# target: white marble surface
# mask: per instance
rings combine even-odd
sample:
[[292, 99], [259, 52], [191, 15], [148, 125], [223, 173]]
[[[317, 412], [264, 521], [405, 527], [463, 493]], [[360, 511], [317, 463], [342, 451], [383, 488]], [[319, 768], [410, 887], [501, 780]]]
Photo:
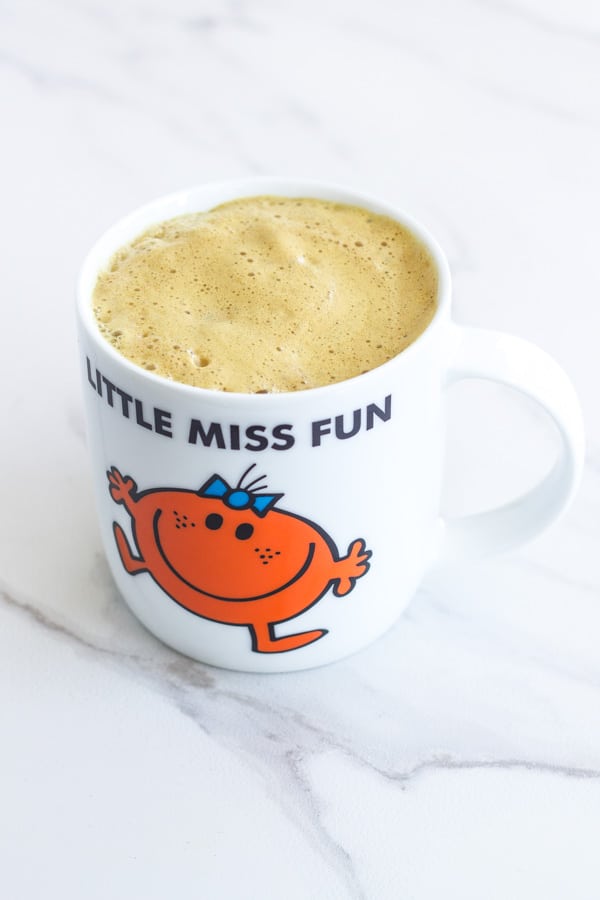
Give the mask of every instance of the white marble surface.
[[[3, 896], [12, 900], [138, 898], [367, 898], [371, 900], [532, 900], [594, 900], [599, 896], [600, 756], [600, 419], [597, 406], [599, 310], [600, 8], [594, 0], [390, 0], [278, 3], [273, 0], [105, 0], [9, 1], [0, 6], [1, 246], [0, 410], [0, 866]], [[386, 197], [423, 219], [446, 248], [453, 268], [456, 320], [520, 333], [550, 350], [569, 371], [582, 397], [590, 442], [583, 486], [574, 506], [555, 528], [517, 555], [429, 577], [398, 625], [374, 646], [334, 667], [288, 676], [251, 676], [210, 669], [178, 656], [150, 637], [125, 609], [107, 573], [94, 516], [83, 428], [73, 321], [73, 283], [81, 258], [100, 230], [143, 201], [189, 184], [245, 174], [270, 172], [327, 178]], [[555, 435], [533, 407], [495, 387], [473, 385], [457, 387], [451, 399], [446, 509], [458, 512], [498, 502], [522, 490], [553, 457]]]

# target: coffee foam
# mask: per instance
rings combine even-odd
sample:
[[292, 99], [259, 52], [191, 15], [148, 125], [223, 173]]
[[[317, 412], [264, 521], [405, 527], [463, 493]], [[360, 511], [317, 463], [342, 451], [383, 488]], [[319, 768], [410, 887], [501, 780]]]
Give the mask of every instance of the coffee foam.
[[92, 305], [102, 334], [123, 355], [145, 369], [186, 384], [228, 391], [251, 392], [293, 391], [338, 382], [378, 366], [402, 351], [426, 328], [436, 310], [437, 270], [425, 246], [406, 228], [388, 217], [376, 215], [362, 208], [315, 199], [264, 196], [236, 200], [206, 212], [188, 214], [154, 226], [115, 254], [96, 284]]

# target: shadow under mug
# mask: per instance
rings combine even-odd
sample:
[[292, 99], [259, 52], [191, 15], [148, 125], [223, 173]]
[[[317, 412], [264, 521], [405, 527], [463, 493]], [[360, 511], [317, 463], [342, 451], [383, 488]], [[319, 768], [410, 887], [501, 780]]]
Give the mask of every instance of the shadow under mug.
[[[437, 243], [421, 225], [383, 201], [325, 183], [283, 178], [254, 178], [192, 188], [150, 203], [116, 224], [102, 236], [86, 258], [79, 278], [77, 306], [83, 386], [94, 484], [104, 548], [118, 588], [136, 617], [158, 638], [184, 654], [212, 665], [254, 672], [283, 672], [319, 666], [353, 653], [385, 632], [400, 616], [427, 570], [436, 563], [475, 558], [516, 547], [539, 533], [563, 512], [577, 488], [582, 466], [584, 441], [580, 405], [569, 379], [551, 356], [523, 339], [492, 331], [457, 326], [450, 319], [451, 286], [447, 260]], [[437, 313], [423, 334], [395, 358], [359, 376], [332, 385], [295, 392], [250, 395], [201, 389], [167, 380], [124, 359], [101, 335], [92, 312], [92, 295], [96, 279], [117, 249], [157, 222], [190, 212], [209, 209], [231, 199], [263, 194], [312, 197], [356, 205], [393, 218], [411, 229], [427, 247], [438, 269]], [[445, 391], [454, 381], [485, 378], [515, 388], [535, 400], [554, 420], [561, 440], [555, 467], [529, 493], [502, 507], [475, 515], [444, 521], [439, 512], [443, 464]]]

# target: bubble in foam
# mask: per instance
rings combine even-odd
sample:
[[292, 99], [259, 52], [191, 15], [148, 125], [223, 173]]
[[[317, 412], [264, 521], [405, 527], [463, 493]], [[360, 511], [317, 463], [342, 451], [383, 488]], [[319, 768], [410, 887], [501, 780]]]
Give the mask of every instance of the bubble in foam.
[[210, 358], [207, 356], [190, 349], [189, 348], [187, 352], [193, 366], [197, 368], [204, 368], [210, 365]]

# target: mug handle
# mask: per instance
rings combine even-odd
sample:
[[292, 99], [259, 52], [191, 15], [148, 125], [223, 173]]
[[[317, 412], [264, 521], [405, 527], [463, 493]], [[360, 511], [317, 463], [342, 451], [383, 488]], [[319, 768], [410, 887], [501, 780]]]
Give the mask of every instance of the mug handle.
[[515, 389], [536, 401], [552, 418], [558, 429], [561, 440], [559, 455], [551, 471], [533, 488], [510, 503], [482, 513], [441, 520], [441, 534], [437, 557], [438, 564], [478, 559], [516, 547], [535, 537], [560, 516], [573, 498], [581, 478], [584, 455], [584, 429], [581, 408], [571, 381], [555, 360], [535, 345], [521, 338], [490, 330], [458, 326], [452, 323], [447, 387], [461, 380], [474, 378], [494, 381]]

